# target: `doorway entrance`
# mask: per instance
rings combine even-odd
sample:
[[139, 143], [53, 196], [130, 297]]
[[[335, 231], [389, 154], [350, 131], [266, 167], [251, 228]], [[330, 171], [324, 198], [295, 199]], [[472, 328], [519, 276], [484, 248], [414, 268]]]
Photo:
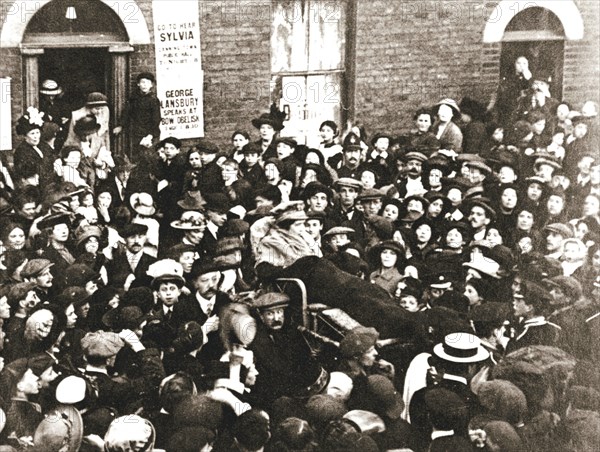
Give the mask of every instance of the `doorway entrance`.
[[84, 105], [87, 94], [94, 92], [111, 93], [109, 70], [110, 66], [109, 54], [106, 48], [67, 48], [65, 49], [47, 49], [39, 58], [38, 68], [40, 81], [51, 79], [56, 81], [64, 90], [63, 100], [72, 112]]

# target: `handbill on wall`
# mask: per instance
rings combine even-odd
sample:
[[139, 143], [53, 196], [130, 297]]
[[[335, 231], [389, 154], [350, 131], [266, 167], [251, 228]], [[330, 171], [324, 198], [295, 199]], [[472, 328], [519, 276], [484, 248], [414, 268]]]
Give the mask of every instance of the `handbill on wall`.
[[11, 133], [12, 129], [11, 118], [11, 78], [0, 78], [0, 150], [8, 150], [12, 149], [12, 138]]
[[200, 31], [198, 2], [186, 0], [152, 0], [153, 10], [155, 41], [157, 95], [161, 102], [162, 121], [161, 128], [161, 139], [171, 135], [180, 138], [196, 138], [204, 136], [203, 96], [203, 73], [201, 65]]

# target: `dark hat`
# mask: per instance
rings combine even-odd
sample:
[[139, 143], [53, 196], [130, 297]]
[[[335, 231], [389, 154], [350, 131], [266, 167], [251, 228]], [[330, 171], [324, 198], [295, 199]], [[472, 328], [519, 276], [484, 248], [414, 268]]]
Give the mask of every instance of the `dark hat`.
[[135, 223], [129, 223], [123, 227], [120, 231], [121, 237], [125, 238], [130, 237], [134, 235], [143, 235], [147, 234], [148, 230], [148, 226], [143, 224]]
[[82, 306], [89, 301], [89, 296], [87, 292], [83, 287], [79, 286], [70, 286], [65, 288], [61, 294], [63, 298], [65, 308], [72, 304], [76, 307]]
[[361, 139], [358, 135], [353, 132], [349, 132], [344, 139], [343, 144], [343, 150], [346, 151], [351, 151], [361, 149]]
[[305, 211], [305, 206], [304, 202], [300, 201], [288, 201], [280, 204], [272, 209], [271, 213], [275, 218], [276, 223], [279, 224], [286, 221], [292, 221], [305, 220], [308, 218]]
[[111, 332], [105, 332], [101, 330], [99, 331], [87, 333], [81, 340], [81, 346], [83, 353], [87, 356], [93, 357], [108, 358], [114, 356], [123, 348], [124, 344], [123, 340], [119, 336], [118, 334]]
[[379, 139], [384, 138], [386, 138], [391, 142], [393, 138], [392, 135], [384, 132], [379, 132], [381, 133], [376, 133], [371, 140], [371, 143], [374, 147], [375, 145]]
[[261, 295], [254, 300], [254, 305], [257, 309], [261, 310], [270, 309], [277, 307], [284, 307], [288, 305], [290, 301], [289, 296], [284, 293], [274, 292], [269, 292]]
[[481, 342], [479, 338], [473, 334], [461, 332], [446, 335], [443, 342], [436, 345], [433, 349], [433, 353], [438, 357], [444, 360], [457, 363], [474, 363], [486, 360], [489, 356], [489, 352], [481, 346]]
[[95, 434], [101, 437], [104, 437], [110, 424], [115, 420], [118, 414], [114, 408], [106, 407], [98, 407], [86, 412], [83, 417], [84, 419], [84, 433], [87, 435]]
[[414, 160], [418, 161], [422, 163], [428, 160], [426, 155], [420, 152], [416, 151], [409, 151], [402, 156], [402, 161], [407, 162], [409, 161]]
[[456, 393], [447, 389], [441, 388], [433, 388], [425, 393], [425, 406], [433, 425], [438, 429], [450, 430], [457, 428], [464, 423], [468, 418], [468, 410], [465, 401]]
[[306, 404], [306, 413], [307, 419], [313, 426], [321, 427], [326, 425], [333, 420], [341, 419], [346, 412], [347, 411], [342, 401], [333, 397], [333, 396], [322, 394], [317, 394], [310, 397]]
[[449, 289], [452, 285], [453, 280], [449, 275], [442, 273], [432, 273], [423, 275], [423, 283], [427, 285], [427, 286], [431, 288], [442, 289]]
[[325, 212], [310, 210], [310, 208], [307, 212], [307, 216], [309, 220], [315, 219], [320, 221], [322, 224], [325, 220], [326, 216]]
[[137, 165], [133, 164], [129, 159], [127, 155], [119, 156], [119, 155], [114, 157], [115, 167], [115, 172], [117, 173], [120, 171], [130, 171], [136, 167]]
[[220, 230], [220, 234], [224, 237], [231, 237], [238, 236], [245, 233], [249, 231], [250, 226], [248, 222], [240, 219], [235, 218], [227, 221], [224, 225]]
[[211, 211], [217, 212], [221, 214], [227, 213], [231, 207], [231, 204], [228, 197], [223, 193], [219, 193], [215, 192], [206, 194], [206, 204], [205, 209]]
[[275, 145], [280, 144], [278, 143], [283, 143], [294, 149], [296, 148], [298, 144], [296, 140], [292, 137], [280, 137], [275, 140]]
[[568, 225], [561, 223], [553, 223], [544, 227], [544, 231], [552, 232], [561, 235], [563, 239], [572, 238], [574, 235], [573, 231]]
[[49, 79], [45, 80], [44, 80], [40, 89], [40, 94], [49, 95], [59, 95], [63, 93], [63, 89], [60, 87], [56, 81]]
[[75, 124], [73, 128], [74, 132], [79, 136], [87, 135], [95, 133], [102, 127], [97, 121], [96, 117], [93, 115], [86, 115], [86, 116], [78, 120]]
[[32, 130], [39, 129], [41, 130], [45, 120], [43, 112], [40, 112], [37, 108], [29, 107], [26, 113], [18, 119], [16, 126], [16, 131], [18, 135], [24, 136]]
[[262, 147], [258, 144], [254, 142], [250, 142], [243, 146], [242, 151], [243, 155], [250, 154], [254, 154], [261, 155], [262, 153]]
[[200, 138], [197, 143], [196, 146], [198, 149], [200, 153], [215, 154], [219, 152], [219, 150], [218, 146], [214, 143], [204, 138]]
[[194, 279], [195, 279], [204, 274], [214, 272], [220, 271], [218, 265], [212, 260], [204, 260], [198, 259], [193, 263], [192, 268], [190, 275]]
[[372, 327], [366, 327], [360, 326], [349, 331], [341, 341], [339, 349], [342, 356], [346, 358], [355, 358], [359, 357], [366, 352], [372, 347], [376, 345], [379, 335], [378, 331]]
[[149, 72], [141, 72], [136, 78], [136, 82], [139, 83], [142, 79], [146, 79], [152, 82], [153, 83], [155, 82], [155, 78], [153, 74]]
[[59, 405], [48, 412], [35, 430], [33, 441], [35, 445], [32, 450], [36, 451], [53, 452], [63, 451], [64, 452], [75, 452], [79, 451], [82, 441], [84, 429], [82, 417], [79, 412], [75, 407], [67, 405]]
[[183, 199], [180, 200], [176, 203], [184, 210], [203, 210], [206, 204], [206, 202], [202, 196], [201, 192], [198, 190], [194, 191], [185, 191]]
[[447, 194], [451, 188], [455, 188], [463, 192], [472, 186], [471, 182], [467, 179], [461, 176], [453, 178], [443, 177], [442, 180], [443, 192]]
[[378, 243], [372, 247], [370, 252], [376, 255], [380, 254], [384, 250], [389, 250], [393, 251], [397, 254], [399, 259], [405, 257], [405, 250], [403, 246], [398, 242], [394, 240], [386, 240]]
[[482, 173], [486, 174], [490, 174], [492, 171], [490, 167], [482, 160], [476, 159], [478, 160], [474, 160], [466, 161], [464, 165], [468, 167], [473, 168], [479, 169]]
[[7, 300], [12, 309], [16, 310], [20, 301], [24, 299], [28, 293], [36, 288], [36, 282], [19, 282], [11, 285], [6, 294]]
[[356, 179], [348, 177], [344, 177], [337, 179], [333, 184], [334, 189], [339, 190], [339, 188], [344, 186], [356, 189], [357, 191], [361, 191], [363, 188], [363, 183], [360, 181]]
[[177, 261], [182, 254], [186, 252], [191, 252], [196, 253], [196, 249], [194, 245], [188, 244], [180, 243], [169, 248], [166, 252], [165, 257], [171, 259], [175, 260]]
[[53, 214], [48, 216], [44, 218], [38, 223], [38, 227], [41, 231], [43, 229], [52, 228], [59, 224], [65, 224], [70, 226], [71, 222], [69, 213], [59, 213]]
[[381, 412], [385, 413], [386, 416], [392, 419], [398, 419], [404, 409], [404, 405], [402, 395], [398, 393], [391, 380], [382, 375], [369, 375], [367, 384], [370, 395], [373, 397], [375, 405], [378, 409], [381, 408]]
[[330, 188], [323, 184], [317, 181], [315, 181], [307, 184], [303, 192], [303, 196], [304, 200], [308, 200], [313, 196], [319, 193], [323, 193], [327, 196], [328, 200], [332, 199], [333, 194]]
[[552, 78], [553, 72], [550, 68], [540, 67], [533, 75], [533, 80], [531, 81], [540, 81], [544, 82], [548, 84], [552, 83]]
[[108, 99], [104, 94], [97, 92], [93, 92], [89, 94], [88, 95], [86, 101], [86, 106], [90, 107], [99, 106], [108, 106]]
[[27, 262], [21, 272], [21, 276], [25, 278], [32, 278], [36, 277], [46, 270], [54, 265], [50, 260], [44, 259], [32, 259]]
[[507, 137], [507, 144], [517, 144], [525, 138], [525, 137], [531, 133], [531, 127], [530, 123], [524, 120], [520, 120], [515, 122], [512, 127], [508, 130]]
[[157, 147], [160, 148], [164, 147], [167, 144], [171, 144], [177, 148], [177, 149], [181, 149], [182, 144], [181, 140], [175, 137], [171, 136], [170, 136], [166, 138], [165, 138], [158, 143]]
[[381, 190], [373, 188], [371, 189], [366, 189], [364, 190], [358, 195], [357, 200], [360, 201], [365, 201], [370, 200], [381, 199], [384, 197], [384, 193]]
[[218, 240], [216, 246], [216, 251], [215, 249], [216, 256], [221, 256], [232, 253], [234, 251], [240, 251], [244, 249], [244, 243], [237, 237], [223, 237]]
[[119, 306], [105, 313], [102, 317], [102, 323], [112, 330], [118, 332], [126, 329], [135, 330], [149, 317], [144, 315], [141, 309], [137, 306]]
[[258, 129], [264, 124], [272, 126], [275, 131], [281, 131], [284, 127], [283, 123], [286, 117], [286, 113], [280, 111], [274, 103], [270, 106], [270, 112], [261, 114], [258, 118], [256, 118], [251, 121], [254, 127]]
[[93, 270], [84, 264], [73, 264], [66, 269], [64, 275], [64, 281], [66, 286], [75, 286], [84, 287], [88, 281], [97, 281], [100, 277], [100, 273]]
[[547, 287], [556, 287], [560, 289], [567, 297], [570, 301], [571, 304], [581, 299], [582, 295], [582, 287], [579, 281], [575, 278], [561, 275], [543, 280]]
[[215, 438], [215, 433], [209, 429], [201, 426], [195, 427], [187, 427], [179, 429], [168, 438], [167, 446], [167, 450], [172, 451], [188, 452], [201, 450], [205, 448], [205, 446], [214, 444]]
[[489, 414], [496, 416], [500, 419], [515, 425], [523, 421], [527, 413], [527, 400], [521, 389], [511, 382], [506, 380], [498, 379], [483, 382], [478, 388], [477, 395], [482, 406], [486, 409]]
[[60, 153], [60, 157], [63, 159], [67, 159], [70, 153], [73, 152], [77, 152], [81, 154], [82, 150], [80, 146], [76, 145], [66, 145], [61, 148]]
[[500, 325], [510, 318], [510, 309], [507, 303], [485, 301], [487, 302], [470, 308], [469, 318], [474, 322], [490, 323], [493, 324]]
[[181, 401], [176, 407], [173, 413], [173, 425], [177, 425], [179, 428], [188, 427], [204, 427], [214, 431], [220, 427], [223, 420], [223, 409], [221, 403], [214, 400], [205, 395], [194, 395]]
[[466, 207], [470, 210], [474, 207], [481, 207], [486, 213], [490, 219], [494, 219], [496, 216], [496, 212], [489, 204], [484, 198], [471, 198], [464, 203]]

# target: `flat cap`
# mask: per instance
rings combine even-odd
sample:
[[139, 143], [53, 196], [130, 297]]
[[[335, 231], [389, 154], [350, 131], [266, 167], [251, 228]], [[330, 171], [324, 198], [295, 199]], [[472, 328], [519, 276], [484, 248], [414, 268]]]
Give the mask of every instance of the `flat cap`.
[[105, 332], [101, 330], [99, 331], [87, 333], [81, 340], [81, 346], [85, 356], [107, 358], [111, 357], [117, 354], [125, 344], [118, 334], [111, 332]]
[[568, 225], [561, 223], [553, 223], [545, 226], [544, 231], [555, 232], [553, 233], [560, 234], [564, 239], [571, 238], [574, 236], [572, 229]]
[[370, 348], [374, 346], [379, 338], [379, 333], [375, 328], [359, 326], [347, 333], [340, 343], [340, 348], [339, 348], [341, 355], [347, 358], [352, 358], [357, 357], [367, 352]]
[[548, 287], [558, 287], [569, 299], [571, 303], [574, 303], [580, 299], [582, 295], [582, 287], [579, 281], [575, 278], [561, 275], [546, 279], [544, 281]]
[[384, 193], [381, 190], [373, 188], [371, 189], [367, 189], [363, 190], [359, 196], [357, 198], [358, 201], [364, 201], [369, 200], [380, 199], [384, 197]]
[[420, 162], [424, 162], [428, 160], [427, 156], [424, 154], [420, 152], [414, 151], [410, 151], [405, 154], [402, 158], [403, 162], [407, 162], [411, 160], [415, 160]]
[[345, 186], [346, 187], [354, 188], [359, 191], [363, 189], [363, 183], [360, 181], [356, 179], [349, 177], [341, 177], [343, 178], [339, 178], [335, 183], [334, 181], [333, 187], [337, 190], [341, 187]]
[[21, 272], [21, 276], [26, 278], [30, 278], [35, 277], [39, 275], [44, 271], [54, 265], [50, 260], [44, 259], [33, 259], [28, 261]]
[[259, 310], [268, 309], [285, 306], [289, 304], [290, 300], [289, 296], [284, 293], [272, 292], [268, 292], [256, 298], [254, 302], [254, 306]]
[[482, 322], [500, 324], [507, 320], [510, 315], [510, 308], [506, 303], [496, 302], [487, 302], [480, 305], [472, 307], [470, 313], [469, 318], [475, 322]]

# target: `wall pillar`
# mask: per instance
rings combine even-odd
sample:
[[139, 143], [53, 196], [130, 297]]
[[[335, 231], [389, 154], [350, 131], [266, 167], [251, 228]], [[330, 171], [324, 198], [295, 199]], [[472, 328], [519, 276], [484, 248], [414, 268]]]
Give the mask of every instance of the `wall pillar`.
[[[111, 56], [111, 83], [110, 102], [113, 106], [113, 119], [111, 128], [117, 125], [122, 125], [123, 115], [128, 99], [128, 90], [129, 86], [128, 69], [129, 53], [133, 52], [133, 47], [125, 45], [123, 46], [115, 46], [109, 47], [108, 51]], [[129, 152], [129, 138], [127, 130], [124, 129], [122, 133], [115, 137], [112, 149], [114, 155], [122, 155]]]
[[31, 106], [39, 108], [39, 82], [38, 57], [44, 53], [44, 49], [30, 48], [23, 48], [21, 52], [23, 60], [25, 80], [23, 94], [24, 106], [25, 106], [24, 110]]

